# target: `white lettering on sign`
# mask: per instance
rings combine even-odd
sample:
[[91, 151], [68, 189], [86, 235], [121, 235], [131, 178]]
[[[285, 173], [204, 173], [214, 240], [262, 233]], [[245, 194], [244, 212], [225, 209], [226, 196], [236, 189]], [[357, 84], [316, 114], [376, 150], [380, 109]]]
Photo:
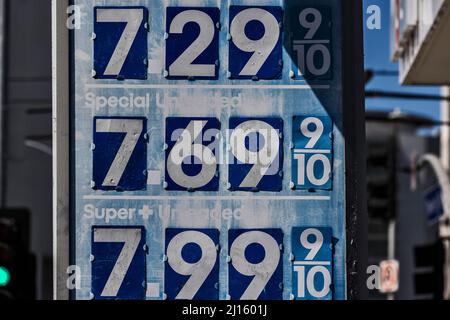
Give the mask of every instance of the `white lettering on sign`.
[[123, 208], [97, 207], [92, 204], [86, 204], [84, 207], [83, 218], [103, 221], [108, 224], [115, 221], [123, 221], [127, 220], [132, 221], [140, 217], [144, 220], [148, 220], [150, 217], [155, 216], [161, 219], [169, 215], [175, 216], [205, 216], [220, 222], [221, 220], [228, 221], [230, 224], [232, 220], [241, 220], [243, 214], [241, 208], [216, 208], [210, 209], [206, 208], [192, 209], [185, 209], [181, 210], [167, 206], [152, 206], [146, 205], [136, 208]]
[[86, 106], [89, 108], [95, 109], [97, 111], [107, 108], [110, 109], [125, 109], [129, 110], [134, 109], [144, 109], [148, 111], [150, 108], [152, 99], [149, 93], [144, 96], [139, 96], [132, 94], [121, 96], [99, 96], [91, 92], [87, 92], [85, 96]]
[[185, 106], [198, 105], [206, 105], [212, 108], [242, 108], [243, 106], [242, 94], [233, 95], [229, 96], [217, 93], [213, 95], [204, 96], [190, 95], [183, 95], [182, 97], [172, 96], [169, 94], [164, 94], [156, 93], [156, 106], [161, 109], [165, 109], [178, 108]]
[[129, 220], [134, 220], [137, 210], [133, 208], [98, 208], [91, 204], [84, 205], [84, 211], [83, 218], [88, 219], [104, 220], [108, 224], [111, 222], [118, 220], [120, 221]]

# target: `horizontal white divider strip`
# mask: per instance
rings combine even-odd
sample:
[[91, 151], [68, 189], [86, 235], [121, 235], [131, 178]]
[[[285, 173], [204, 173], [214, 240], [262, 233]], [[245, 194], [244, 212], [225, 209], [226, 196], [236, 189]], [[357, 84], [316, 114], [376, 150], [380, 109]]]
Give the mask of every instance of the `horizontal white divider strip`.
[[314, 89], [325, 90], [330, 89], [330, 85], [310, 85], [312, 86], [306, 84], [302, 85], [205, 85], [197, 84], [199, 85], [177, 84], [86, 84], [86, 88], [91, 89], [175, 89], [200, 89], [221, 90], [225, 89], [234, 90], [309, 90]]
[[100, 195], [87, 195], [82, 198], [85, 200], [119, 200], [142, 201], [146, 201], [150, 200], [157, 201], [169, 201], [173, 200], [180, 201], [257, 201], [261, 200], [280, 201], [328, 201], [332, 198], [328, 196], [255, 196], [251, 197], [247, 196], [182, 196], [132, 196], [122, 195], [118, 196]]
[[330, 40], [294, 40], [293, 43], [296, 44], [329, 44], [330, 42]]
[[311, 149], [296, 149], [295, 148], [294, 153], [306, 153], [323, 154], [330, 154], [331, 152], [331, 150], [312, 149]]
[[295, 260], [294, 265], [326, 265], [330, 265], [332, 264], [328, 261], [296, 261]]

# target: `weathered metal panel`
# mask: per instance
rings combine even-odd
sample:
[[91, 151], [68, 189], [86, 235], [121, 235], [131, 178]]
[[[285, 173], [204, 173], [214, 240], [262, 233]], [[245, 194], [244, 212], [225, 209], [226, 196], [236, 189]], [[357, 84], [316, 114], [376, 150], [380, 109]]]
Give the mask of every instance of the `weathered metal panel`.
[[[345, 145], [343, 135], [341, 1], [322, 1], [243, 0], [225, 1], [213, 0], [183, 1], [115, 0], [104, 1], [74, 0], [74, 4], [81, 6], [83, 14], [81, 29], [73, 31], [72, 71], [73, 119], [71, 147], [73, 151], [71, 187], [74, 196], [72, 218], [75, 230], [71, 240], [74, 249], [75, 263], [81, 268], [82, 278], [81, 289], [76, 292], [76, 299], [91, 299], [91, 231], [93, 226], [145, 226], [148, 254], [146, 259], [147, 299], [166, 299], [164, 291], [166, 229], [216, 229], [220, 231], [219, 272], [219, 299], [230, 298], [228, 249], [229, 231], [233, 229], [247, 229], [251, 230], [280, 229], [284, 236], [283, 240], [282, 265], [283, 299], [292, 299], [292, 284], [291, 237], [293, 227], [331, 227], [334, 240], [333, 275], [333, 298], [346, 299], [346, 260]], [[283, 121], [282, 144], [282, 187], [280, 192], [262, 191], [256, 193], [229, 190], [228, 166], [225, 161], [219, 164], [219, 191], [174, 191], [165, 189], [165, 153], [166, 119], [171, 117], [218, 118], [224, 136], [232, 118], [278, 118]], [[254, 81], [229, 79], [228, 69], [229, 45], [227, 38], [229, 31], [229, 5], [300, 7], [327, 7], [330, 19], [323, 22], [331, 26], [331, 39], [305, 39], [319, 42], [329, 40], [331, 71], [315, 80], [305, 79], [293, 66], [298, 66], [298, 51], [291, 50], [294, 40], [301, 44], [290, 31], [292, 20], [285, 19], [283, 27], [282, 70], [280, 79]], [[147, 154], [148, 184], [144, 191], [103, 191], [93, 188], [93, 117], [146, 117], [148, 127], [148, 150]], [[149, 10], [148, 57], [149, 74], [146, 80], [96, 79], [93, 75], [94, 21], [94, 6], [118, 6], [145, 7]], [[220, 8], [219, 56], [220, 61], [217, 80], [170, 80], [165, 77], [165, 59], [166, 9], [170, 7], [188, 6]], [[332, 122], [332, 188], [302, 190], [293, 188], [292, 166], [293, 124], [294, 117], [324, 117]], [[310, 60], [317, 61], [314, 55]]]

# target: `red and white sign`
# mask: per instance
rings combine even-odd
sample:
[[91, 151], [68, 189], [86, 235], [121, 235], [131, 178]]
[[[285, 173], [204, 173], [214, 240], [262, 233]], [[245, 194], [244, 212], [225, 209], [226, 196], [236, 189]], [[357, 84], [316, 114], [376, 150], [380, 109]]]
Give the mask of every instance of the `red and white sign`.
[[399, 265], [398, 261], [394, 260], [388, 260], [380, 262], [380, 293], [394, 293], [398, 291], [399, 287]]

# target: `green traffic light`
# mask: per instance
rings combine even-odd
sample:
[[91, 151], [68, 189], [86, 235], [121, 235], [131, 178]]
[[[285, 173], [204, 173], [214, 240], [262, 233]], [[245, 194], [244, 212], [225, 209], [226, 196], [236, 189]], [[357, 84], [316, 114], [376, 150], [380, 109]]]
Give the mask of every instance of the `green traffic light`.
[[0, 287], [6, 287], [9, 283], [11, 278], [10, 273], [8, 269], [4, 267], [0, 267]]

